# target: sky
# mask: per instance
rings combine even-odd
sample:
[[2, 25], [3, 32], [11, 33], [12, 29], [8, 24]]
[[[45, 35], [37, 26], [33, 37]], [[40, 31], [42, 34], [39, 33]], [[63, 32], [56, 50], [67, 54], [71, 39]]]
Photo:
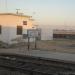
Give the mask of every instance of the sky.
[[60, 25], [58, 26], [64, 25], [65, 27], [69, 25], [70, 26], [74, 26], [75, 24], [75, 20], [74, 22], [75, 18], [75, 0], [0, 0], [0, 12], [14, 12], [15, 14], [16, 10], [16, 9], [20, 9], [19, 12], [21, 12], [27, 15], [33, 16], [33, 17], [35, 20], [37, 24], [42, 25], [52, 25], [56, 26]]

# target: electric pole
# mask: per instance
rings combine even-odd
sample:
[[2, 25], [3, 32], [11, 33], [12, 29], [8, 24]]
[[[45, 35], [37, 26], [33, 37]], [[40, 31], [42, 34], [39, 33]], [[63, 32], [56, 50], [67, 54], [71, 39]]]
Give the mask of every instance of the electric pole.
[[7, 0], [5, 0], [5, 9], [7, 13], [8, 9], [7, 2], [8, 4]]
[[19, 14], [19, 10], [21, 9], [16, 9], [17, 13], [16, 11], [16, 14]]

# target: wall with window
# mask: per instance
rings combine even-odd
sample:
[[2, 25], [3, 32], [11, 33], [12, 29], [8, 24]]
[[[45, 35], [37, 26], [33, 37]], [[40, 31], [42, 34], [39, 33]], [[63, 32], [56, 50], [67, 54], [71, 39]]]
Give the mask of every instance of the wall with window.
[[53, 34], [53, 38], [58, 39], [75, 39], [75, 34]]
[[27, 29], [31, 29], [33, 26], [33, 22], [34, 24], [33, 20], [32, 20], [28, 17], [21, 16], [7, 15], [0, 15], [0, 23], [2, 26], [1, 31], [0, 31], [2, 34], [0, 36], [0, 40], [4, 40], [2, 41], [10, 43], [11, 40], [16, 38], [22, 36], [22, 34], [27, 34]]

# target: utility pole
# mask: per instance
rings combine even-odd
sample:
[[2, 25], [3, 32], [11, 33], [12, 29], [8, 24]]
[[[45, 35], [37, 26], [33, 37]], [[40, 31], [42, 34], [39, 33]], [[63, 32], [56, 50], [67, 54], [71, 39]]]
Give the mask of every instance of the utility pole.
[[19, 10], [21, 9], [16, 9], [17, 13], [16, 11], [16, 14], [19, 14]]
[[8, 11], [8, 7], [7, 4], [8, 6], [7, 2], [8, 4], [7, 0], [5, 0], [5, 10]]

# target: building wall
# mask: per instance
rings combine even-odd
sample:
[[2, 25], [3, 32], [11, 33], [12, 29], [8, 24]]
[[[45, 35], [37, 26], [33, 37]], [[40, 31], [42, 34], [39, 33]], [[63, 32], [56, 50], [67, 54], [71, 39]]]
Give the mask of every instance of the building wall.
[[53, 38], [56, 39], [75, 39], [75, 30], [54, 30], [53, 33]]
[[[3, 40], [1, 41], [8, 43], [6, 42], [11, 43], [11, 39], [12, 40], [20, 36], [22, 35], [17, 35], [17, 26], [23, 26], [23, 34], [26, 34], [27, 33], [27, 29], [31, 29], [33, 26], [33, 21], [29, 19], [31, 18], [27, 17], [19, 16], [7, 15], [0, 15], [0, 24], [2, 27], [2, 34], [0, 34], [0, 40]], [[23, 21], [27, 21], [27, 25], [23, 25]]]
[[53, 40], [53, 29], [51, 27], [47, 26], [40, 26], [41, 30], [41, 40]]
[[53, 30], [53, 33], [56, 34], [74, 34], [75, 36], [75, 30]]

